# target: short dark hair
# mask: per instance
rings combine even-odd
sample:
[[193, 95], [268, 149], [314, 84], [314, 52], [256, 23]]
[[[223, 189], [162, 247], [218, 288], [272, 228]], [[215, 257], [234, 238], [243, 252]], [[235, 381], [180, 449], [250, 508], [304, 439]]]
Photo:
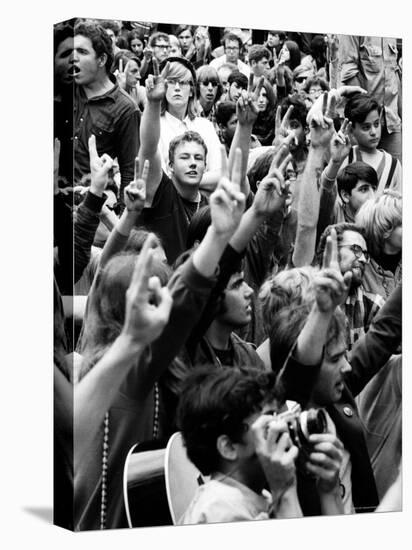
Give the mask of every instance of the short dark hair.
[[299, 121], [304, 128], [307, 126], [306, 117], [307, 119], [308, 110], [305, 103], [298, 94], [294, 94], [284, 98], [281, 104], [281, 111], [280, 113], [282, 118], [284, 117], [290, 105], [294, 107], [290, 116], [290, 120], [295, 120]]
[[312, 76], [314, 77], [309, 77], [307, 78], [303, 88], [306, 93], [308, 93], [311, 87], [315, 85], [319, 85], [323, 91], [329, 91], [329, 86], [327, 82], [322, 78], [318, 76]]
[[228, 82], [229, 86], [234, 82], [240, 87], [243, 89], [247, 89], [248, 85], [248, 80], [246, 76], [242, 73], [236, 69], [231, 72], [228, 78]]
[[255, 368], [239, 367], [224, 367], [217, 369], [212, 366], [202, 366], [194, 369], [186, 378], [180, 397], [177, 415], [178, 426], [182, 433], [188, 456], [195, 466], [200, 470], [203, 475], [208, 475], [218, 470], [221, 462], [221, 456], [217, 450], [216, 441], [220, 435], [226, 435], [234, 442], [241, 442], [246, 429], [245, 419], [252, 414], [260, 411], [263, 404], [276, 398], [273, 374], [261, 371]]
[[54, 25], [54, 55], [56, 55], [57, 50], [60, 44], [61, 43], [68, 38], [73, 38], [74, 34], [74, 26], [76, 21], [77, 20], [73, 19]]
[[226, 126], [228, 122], [234, 113], [236, 113], [236, 103], [232, 101], [222, 101], [217, 105], [215, 113], [216, 120], [218, 124], [222, 126]]
[[378, 102], [375, 98], [368, 94], [364, 93], [359, 93], [350, 98], [347, 103], [345, 107], [344, 113], [345, 117], [349, 119], [350, 122], [355, 123], [362, 123], [368, 115], [371, 112], [375, 110], [380, 114], [381, 108]]
[[107, 58], [105, 64], [106, 72], [109, 73], [112, 66], [114, 57], [113, 53], [112, 42], [105, 30], [102, 26], [93, 22], [87, 21], [83, 22], [77, 23], [74, 29], [74, 36], [81, 35], [89, 39], [98, 57], [105, 55]]
[[341, 191], [345, 191], [350, 194], [357, 184], [360, 179], [370, 184], [375, 190], [378, 185], [378, 178], [376, 170], [373, 167], [366, 163], [361, 161], [356, 161], [356, 162], [349, 164], [340, 170], [337, 176], [337, 184], [338, 192], [341, 197]]
[[237, 35], [231, 32], [229, 32], [225, 34], [222, 39], [222, 44], [225, 46], [226, 41], [237, 41], [239, 46], [239, 50], [241, 50], [243, 45], [241, 38]]
[[269, 50], [264, 46], [259, 44], [255, 44], [250, 47], [248, 53], [248, 59], [250, 64], [253, 61], [257, 62], [266, 57], [269, 61], [271, 59], [271, 55]]
[[182, 143], [187, 142], [195, 142], [199, 144], [203, 147], [205, 155], [205, 161], [206, 163], [207, 151], [208, 153], [206, 144], [203, 139], [198, 132], [192, 131], [187, 131], [179, 135], [172, 139], [169, 145], [169, 162], [171, 165], [174, 161], [174, 157], [176, 148]]
[[174, 34], [175, 34], [176, 37], [180, 36], [178, 35], [185, 31], [189, 31], [192, 36], [194, 36], [194, 31], [192, 26], [190, 25], [185, 25], [183, 24], [178, 26]]
[[108, 29], [112, 30], [116, 38], [119, 34], [120, 30], [120, 25], [116, 21], [110, 20], [104, 20], [99, 23], [104, 29]]
[[332, 229], [335, 229], [336, 232], [338, 245], [342, 241], [343, 237], [343, 233], [346, 231], [353, 231], [358, 233], [365, 238], [365, 234], [361, 227], [353, 223], [341, 222], [342, 223], [332, 224], [327, 226], [320, 237], [314, 260], [315, 265], [321, 266], [322, 264], [324, 251], [326, 246], [327, 237], [331, 234]]

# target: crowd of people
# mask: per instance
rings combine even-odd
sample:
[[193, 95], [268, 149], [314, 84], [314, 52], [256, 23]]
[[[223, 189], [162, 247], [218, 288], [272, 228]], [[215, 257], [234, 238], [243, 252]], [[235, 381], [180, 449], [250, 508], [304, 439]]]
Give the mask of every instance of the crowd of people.
[[163, 449], [174, 432], [181, 431], [188, 458], [206, 479], [177, 523], [188, 524], [401, 510], [402, 206], [402, 41], [386, 38], [118, 21], [75, 19], [54, 26], [54, 271], [55, 523], [74, 530], [108, 529], [127, 526], [123, 492], [123, 468], [130, 449], [137, 442], [154, 442]]

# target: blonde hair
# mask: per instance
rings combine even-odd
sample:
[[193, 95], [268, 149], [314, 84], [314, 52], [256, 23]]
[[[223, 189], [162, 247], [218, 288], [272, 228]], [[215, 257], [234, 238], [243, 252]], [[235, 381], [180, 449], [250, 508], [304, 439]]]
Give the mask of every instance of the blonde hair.
[[391, 190], [385, 190], [382, 195], [367, 200], [360, 208], [355, 218], [356, 224], [364, 230], [365, 238], [367, 242], [368, 250], [375, 259], [380, 255], [383, 249], [384, 243], [389, 233], [394, 229], [402, 224], [402, 196], [398, 192]]
[[289, 306], [293, 303], [295, 306], [310, 302], [314, 297], [312, 284], [314, 276], [318, 269], [311, 266], [305, 266], [301, 267], [283, 270], [276, 274], [269, 276], [261, 286], [258, 297], [261, 305], [264, 329], [268, 335], [270, 333], [271, 327], [275, 314], [283, 308]]
[[[197, 100], [196, 87], [191, 73], [189, 69], [182, 64], [177, 61], [172, 61], [169, 65], [168, 77], [173, 78], [179, 78], [186, 79], [191, 81], [191, 89], [192, 93], [188, 101], [186, 112], [187, 116], [192, 120], [198, 115]], [[162, 102], [161, 109], [161, 116], [167, 111], [168, 104], [165, 96]]]

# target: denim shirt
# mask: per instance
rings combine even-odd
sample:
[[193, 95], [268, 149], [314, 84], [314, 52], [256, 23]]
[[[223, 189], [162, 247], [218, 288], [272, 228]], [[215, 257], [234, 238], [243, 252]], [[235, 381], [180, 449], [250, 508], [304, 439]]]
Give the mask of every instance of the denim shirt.
[[88, 99], [81, 87], [74, 87], [72, 96], [57, 104], [55, 111], [56, 135], [61, 141], [61, 165], [60, 174], [68, 178], [69, 182], [79, 182], [84, 175], [90, 174], [90, 163], [88, 147], [88, 139], [92, 133], [96, 136], [97, 151], [100, 156], [106, 152], [112, 159], [117, 158], [121, 176], [121, 191], [134, 178], [134, 161], [139, 148], [139, 130], [140, 114], [133, 101], [118, 85], [114, 84], [112, 89], [102, 95]]

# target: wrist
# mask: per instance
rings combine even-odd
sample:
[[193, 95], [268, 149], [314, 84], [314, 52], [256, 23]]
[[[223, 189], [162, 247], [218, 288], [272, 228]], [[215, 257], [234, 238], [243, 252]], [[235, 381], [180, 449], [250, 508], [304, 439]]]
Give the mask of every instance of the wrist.
[[146, 343], [143, 342], [136, 337], [136, 332], [128, 332], [127, 327], [123, 327], [121, 332], [113, 344], [120, 349], [126, 355], [132, 355], [141, 354], [146, 347]]
[[226, 244], [229, 240], [233, 234], [235, 230], [225, 231], [221, 231], [217, 230], [212, 221], [212, 223], [207, 230], [207, 234], [209, 238], [213, 240], [213, 242], [216, 242], [222, 244]]

